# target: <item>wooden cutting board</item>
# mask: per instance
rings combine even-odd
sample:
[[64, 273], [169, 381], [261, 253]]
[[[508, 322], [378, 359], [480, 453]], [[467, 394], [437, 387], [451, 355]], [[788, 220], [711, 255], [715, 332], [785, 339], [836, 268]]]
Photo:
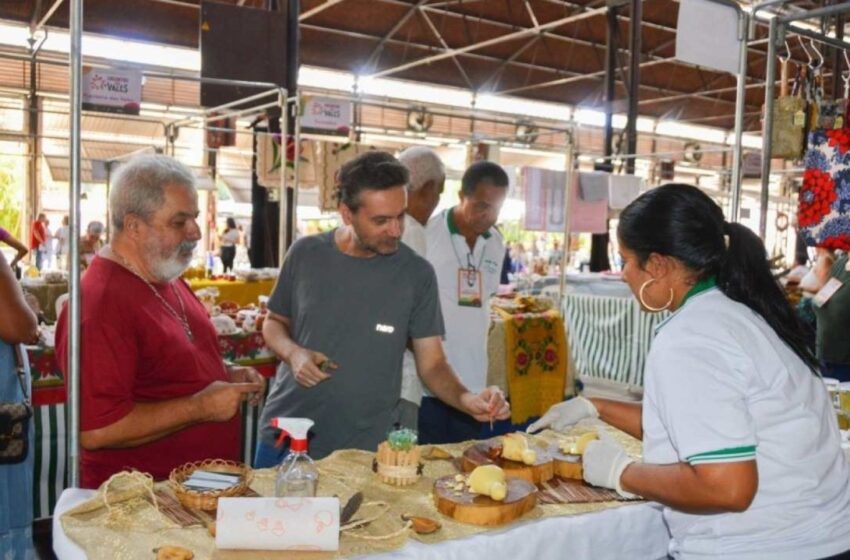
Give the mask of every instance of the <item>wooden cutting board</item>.
[[531, 465], [505, 459], [495, 454], [495, 449], [502, 447], [498, 439], [493, 439], [476, 443], [464, 450], [462, 457], [462, 470], [467, 473], [482, 465], [495, 464], [503, 469], [507, 477], [517, 477], [535, 484], [540, 484], [553, 478], [555, 474], [555, 466], [552, 458], [548, 450], [538, 447], [533, 448], [537, 453], [537, 461]]
[[505, 499], [501, 501], [494, 500], [489, 497], [472, 493], [465, 489], [461, 491], [456, 491], [452, 488], [456, 483], [454, 475], [449, 475], [440, 478], [435, 481], [433, 492], [436, 508], [443, 514], [460, 522], [482, 526], [496, 526], [512, 522], [533, 509], [537, 503], [537, 487], [529, 481], [517, 478], [507, 478], [507, 494]]

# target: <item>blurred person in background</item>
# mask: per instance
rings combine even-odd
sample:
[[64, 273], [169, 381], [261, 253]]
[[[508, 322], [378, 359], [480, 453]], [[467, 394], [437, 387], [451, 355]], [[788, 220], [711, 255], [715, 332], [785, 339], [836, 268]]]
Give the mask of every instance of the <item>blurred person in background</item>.
[[61, 270], [67, 270], [68, 266], [68, 258], [70, 247], [70, 237], [69, 216], [65, 215], [62, 220], [62, 224], [56, 231], [53, 237], [56, 241], [56, 249], [55, 253], [57, 261], [57, 267]]
[[15, 256], [9, 264], [10, 268], [15, 272], [15, 276], [18, 277], [18, 272], [17, 265], [29, 251], [25, 245], [8, 231], [1, 227], [0, 228], [0, 242], [4, 243], [15, 249], [17, 252]]
[[36, 220], [32, 223], [30, 231], [30, 249], [33, 253], [35, 258], [35, 265], [38, 270], [41, 270], [43, 265], [42, 261], [44, 254], [42, 247], [47, 241], [46, 227], [45, 224], [47, 220], [45, 213], [39, 213]]
[[[0, 253], [0, 349], [0, 403], [20, 403], [26, 401], [31, 393], [31, 379], [25, 352], [20, 350], [19, 345], [23, 343], [35, 343], [38, 338], [36, 318], [24, 300], [23, 294], [4, 256]], [[0, 465], [0, 557], [18, 559], [34, 558], [32, 539], [33, 503], [33, 474], [34, 424], [31, 420], [28, 424], [28, 454], [22, 462]], [[18, 374], [18, 361], [23, 367], [23, 379]]]
[[220, 246], [220, 255], [223, 266], [223, 271], [225, 274], [233, 270], [233, 266], [236, 255], [236, 248], [239, 242], [240, 234], [235, 221], [231, 216], [226, 219], [226, 226], [224, 232], [219, 236]]

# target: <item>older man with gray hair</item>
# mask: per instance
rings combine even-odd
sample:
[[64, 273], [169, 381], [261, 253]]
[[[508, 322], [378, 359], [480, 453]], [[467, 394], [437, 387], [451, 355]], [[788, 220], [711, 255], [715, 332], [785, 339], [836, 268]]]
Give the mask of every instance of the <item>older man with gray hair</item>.
[[[422, 257], [426, 258], [427, 243], [425, 227], [437, 206], [444, 187], [445, 179], [445, 167], [438, 155], [428, 147], [415, 146], [404, 150], [397, 158], [408, 169], [410, 177], [407, 186], [407, 204], [402, 241]], [[403, 426], [416, 429], [418, 424], [419, 407], [425, 389], [418, 375], [414, 357], [411, 351], [407, 350], [404, 355], [401, 394], [395, 413], [395, 422]]]
[[[165, 478], [173, 468], [187, 462], [213, 458], [238, 460], [240, 435], [239, 408], [244, 398], [258, 399], [264, 389], [264, 380], [251, 368], [226, 368], [219, 354], [216, 333], [203, 307], [180, 276], [188, 266], [201, 234], [197, 220], [199, 213], [194, 176], [186, 166], [167, 156], [138, 156], [124, 165], [115, 176], [109, 201], [114, 238], [93, 260], [81, 283], [81, 487], [96, 488], [114, 473], [131, 468], [152, 474], [157, 479]], [[59, 318], [56, 338], [59, 363], [66, 375], [69, 324], [66, 311]]]

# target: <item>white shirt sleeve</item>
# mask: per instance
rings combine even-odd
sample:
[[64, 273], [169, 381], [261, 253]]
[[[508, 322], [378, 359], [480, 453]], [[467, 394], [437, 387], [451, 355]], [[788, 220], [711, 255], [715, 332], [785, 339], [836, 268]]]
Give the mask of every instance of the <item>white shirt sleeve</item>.
[[671, 332], [656, 342], [647, 359], [647, 397], [652, 403], [681, 461], [693, 464], [752, 460], [755, 456], [757, 440], [754, 421], [748, 409], [748, 384], [745, 372], [747, 368], [756, 369], [732, 341], [724, 340], [722, 335], [715, 337], [692, 333]]

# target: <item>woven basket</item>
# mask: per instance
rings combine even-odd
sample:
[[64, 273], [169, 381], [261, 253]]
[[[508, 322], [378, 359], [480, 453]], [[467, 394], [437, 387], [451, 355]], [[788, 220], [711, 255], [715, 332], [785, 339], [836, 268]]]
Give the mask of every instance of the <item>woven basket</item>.
[[[217, 509], [217, 500], [222, 497], [237, 497], [246, 494], [253, 477], [253, 471], [247, 466], [241, 463], [218, 459], [185, 464], [171, 471], [169, 478], [169, 483], [177, 498], [184, 507], [209, 511]], [[235, 485], [222, 490], [213, 490], [199, 491], [186, 488], [182, 484], [197, 470], [201, 470], [240, 475], [240, 481]]]

